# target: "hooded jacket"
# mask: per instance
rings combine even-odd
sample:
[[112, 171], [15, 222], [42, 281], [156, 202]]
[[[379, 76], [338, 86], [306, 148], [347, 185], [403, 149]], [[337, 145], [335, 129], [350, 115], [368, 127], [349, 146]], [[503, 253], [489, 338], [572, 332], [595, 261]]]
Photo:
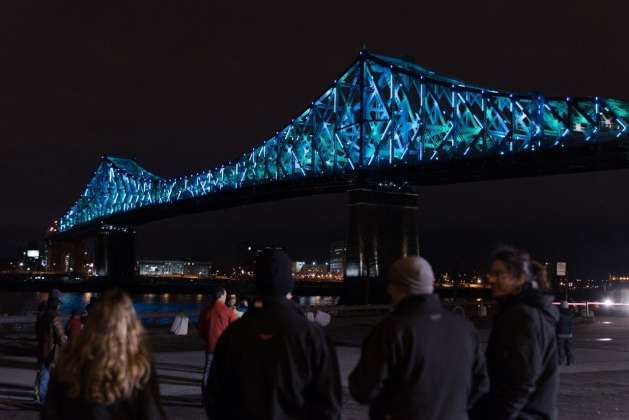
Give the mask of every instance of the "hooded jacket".
[[47, 366], [54, 366], [60, 354], [62, 347], [66, 344], [67, 340], [64, 330], [63, 321], [59, 313], [56, 309], [52, 309], [49, 305], [41, 316], [37, 319], [36, 326], [36, 333], [38, 341], [38, 358], [39, 362]]
[[231, 324], [218, 341], [206, 388], [205, 400], [208, 417], [214, 420], [235, 420], [258, 419], [263, 420], [296, 419], [331, 420], [340, 418], [341, 404], [341, 388], [339, 368], [336, 351], [320, 326], [308, 321], [300, 310], [290, 301], [283, 297], [273, 297], [257, 303], [237, 322]]
[[486, 356], [491, 386], [487, 401], [485, 418], [489, 420], [528, 419], [557, 419], [557, 397], [559, 382], [558, 357], [555, 333], [558, 317], [557, 309], [552, 306], [552, 296], [545, 295], [540, 291], [526, 286], [519, 295], [499, 300], [498, 312], [495, 317], [486, 352]]
[[357, 401], [370, 404], [370, 418], [375, 419], [424, 419], [428, 420], [447, 419], [467, 419], [469, 409], [489, 388], [485, 364], [477, 332], [470, 322], [443, 307], [436, 294], [411, 296], [398, 304], [392, 314], [378, 324], [364, 342], [360, 361], [349, 377], [350, 392]]
[[568, 309], [560, 308], [559, 313], [559, 320], [557, 326], [557, 333], [558, 337], [563, 338], [572, 338], [572, 320], [574, 316], [574, 312]]

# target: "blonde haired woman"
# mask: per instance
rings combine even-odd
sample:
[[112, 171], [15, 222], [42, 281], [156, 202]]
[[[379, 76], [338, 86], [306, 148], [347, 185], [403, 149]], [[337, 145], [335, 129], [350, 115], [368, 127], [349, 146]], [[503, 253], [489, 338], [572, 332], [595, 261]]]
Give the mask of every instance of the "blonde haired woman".
[[47, 399], [42, 412], [42, 419], [164, 419], [164, 415], [159, 400], [159, 389], [147, 340], [143, 327], [135, 312], [131, 299], [124, 291], [112, 290], [104, 293], [90, 311], [87, 323], [83, 331], [62, 354], [54, 372]]

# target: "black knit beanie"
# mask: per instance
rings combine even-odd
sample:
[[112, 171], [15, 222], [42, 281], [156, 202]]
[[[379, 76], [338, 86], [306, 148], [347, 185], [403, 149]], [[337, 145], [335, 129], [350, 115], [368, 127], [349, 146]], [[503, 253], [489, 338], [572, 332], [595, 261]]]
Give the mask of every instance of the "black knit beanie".
[[262, 296], [284, 296], [293, 289], [293, 281], [291, 271], [291, 262], [288, 256], [283, 251], [274, 249], [265, 249], [256, 259], [255, 273], [256, 279], [256, 286], [258, 293]]

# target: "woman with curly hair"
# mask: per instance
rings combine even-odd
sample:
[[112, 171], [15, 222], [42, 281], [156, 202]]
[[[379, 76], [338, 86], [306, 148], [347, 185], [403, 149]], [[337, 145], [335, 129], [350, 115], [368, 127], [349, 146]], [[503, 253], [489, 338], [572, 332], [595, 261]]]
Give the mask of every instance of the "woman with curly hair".
[[42, 420], [60, 419], [165, 419], [159, 400], [159, 389], [147, 338], [142, 325], [135, 312], [131, 299], [124, 291], [112, 290], [104, 293], [91, 310], [86, 326], [82, 332], [63, 353], [54, 372], [47, 399], [42, 411]]

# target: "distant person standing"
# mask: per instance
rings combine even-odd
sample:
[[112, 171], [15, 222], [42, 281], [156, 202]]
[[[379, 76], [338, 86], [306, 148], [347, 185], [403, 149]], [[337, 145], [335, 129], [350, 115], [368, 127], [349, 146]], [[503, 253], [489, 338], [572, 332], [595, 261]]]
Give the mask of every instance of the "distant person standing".
[[132, 302], [127, 294], [119, 290], [111, 290], [103, 293], [102, 298], [90, 308], [90, 316], [84, 329], [62, 354], [53, 373], [48, 396], [42, 410], [41, 420], [129, 420], [133, 419], [154, 420], [165, 418], [159, 399], [159, 388], [147, 335], [135, 312]]
[[60, 304], [60, 299], [55, 296], [50, 296], [47, 302], [46, 308], [36, 325], [36, 331], [38, 342], [39, 380], [39, 388], [37, 396], [40, 402], [46, 401], [47, 390], [51, 372], [54, 368], [62, 348], [66, 344], [67, 340], [64, 330], [62, 319], [58, 311]]
[[572, 321], [575, 313], [569, 309], [568, 301], [562, 301], [560, 306], [559, 315], [559, 321], [557, 325], [557, 338], [559, 353], [559, 364], [567, 363], [565, 365], [570, 365], [574, 363], [574, 359], [571, 347], [571, 343], [573, 335], [572, 332]]
[[203, 309], [199, 316], [197, 327], [198, 334], [206, 343], [205, 367], [202, 381], [202, 391], [204, 395], [208, 376], [213, 359], [215, 349], [218, 339], [232, 322], [238, 319], [237, 315], [225, 304], [227, 295], [225, 288], [218, 288], [214, 294], [214, 301], [209, 305]]
[[434, 276], [430, 264], [422, 257], [405, 257], [395, 262], [390, 269], [388, 290], [394, 305], [394, 311], [377, 325], [364, 341], [359, 362], [349, 377], [350, 392], [357, 401], [371, 405], [369, 413], [372, 420], [399, 419], [427, 419], [434, 420], [467, 419], [469, 409], [489, 388], [485, 362], [477, 332], [469, 321], [443, 307], [438, 297], [434, 292]]
[[36, 402], [40, 402], [39, 390], [40, 386], [41, 372], [41, 366], [43, 362], [41, 358], [40, 342], [40, 338], [39, 333], [41, 327], [41, 323], [47, 307], [48, 299], [43, 300], [38, 304], [35, 325], [35, 331], [38, 343], [37, 354], [37, 362], [38, 370], [36, 374], [34, 388], [34, 394]]
[[492, 287], [492, 293], [498, 304], [498, 308], [490, 335], [486, 351], [486, 356], [490, 381], [490, 391], [474, 415], [483, 420], [534, 419], [557, 420], [557, 399], [559, 380], [556, 334], [558, 314], [552, 303], [553, 297], [542, 292], [545, 281], [544, 267], [533, 261], [526, 252], [510, 247], [504, 247], [495, 251], [490, 260], [488, 280]]
[[81, 316], [81, 311], [77, 310], [72, 310], [71, 316], [66, 325], [65, 332], [68, 339], [68, 344], [72, 343], [80, 333], [83, 327]]
[[230, 310], [239, 318], [243, 316], [243, 312], [239, 311], [238, 307], [237, 306], [237, 296], [234, 294], [230, 294], [229, 297], [227, 301], [227, 305]]
[[243, 314], [247, 312], [249, 308], [249, 304], [247, 299], [243, 298], [241, 298], [240, 302], [237, 308], [239, 312], [243, 313]]
[[283, 251], [267, 249], [257, 257], [255, 270], [256, 286], [260, 297], [240, 320], [229, 327], [218, 341], [207, 385], [205, 400], [208, 417], [212, 420], [247, 420], [251, 419], [278, 420], [291, 419], [336, 420], [340, 418], [342, 393], [338, 361], [335, 350], [322, 328], [307, 320], [303, 312], [288, 298], [293, 284], [288, 256]]

